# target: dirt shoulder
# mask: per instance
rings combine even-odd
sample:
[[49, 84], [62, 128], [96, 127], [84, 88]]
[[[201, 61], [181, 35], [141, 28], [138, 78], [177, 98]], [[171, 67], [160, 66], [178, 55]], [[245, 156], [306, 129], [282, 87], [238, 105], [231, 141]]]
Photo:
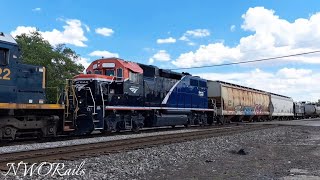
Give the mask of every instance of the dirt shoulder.
[[[243, 134], [230, 137], [213, 138], [208, 140], [209, 146], [197, 150], [202, 155], [198, 158], [193, 158], [185, 157], [185, 163], [179, 167], [168, 166], [152, 173], [149, 177], [160, 179], [309, 179], [320, 179], [320, 127], [309, 127], [296, 126], [292, 127], [281, 127], [271, 130], [265, 130], [251, 134]], [[220, 141], [217, 139], [225, 139]], [[206, 155], [203, 151], [207, 151]]]

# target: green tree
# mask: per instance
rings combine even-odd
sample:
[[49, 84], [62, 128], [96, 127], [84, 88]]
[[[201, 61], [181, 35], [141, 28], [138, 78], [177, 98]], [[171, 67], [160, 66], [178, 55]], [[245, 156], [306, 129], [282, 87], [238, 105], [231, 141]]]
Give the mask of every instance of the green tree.
[[56, 88], [61, 89], [63, 88], [66, 79], [70, 79], [74, 76], [78, 74], [83, 72], [84, 68], [81, 64], [77, 64], [76, 60], [80, 57], [76, 52], [62, 44], [53, 47], [48, 41], [44, 40], [39, 32], [33, 32], [28, 35], [24, 34], [17, 36], [16, 40], [21, 49], [22, 56], [21, 58], [23, 63], [35, 65], [42, 66], [46, 67], [46, 74], [47, 82], [46, 87], [47, 87], [46, 91], [49, 102], [55, 102], [57, 93]]

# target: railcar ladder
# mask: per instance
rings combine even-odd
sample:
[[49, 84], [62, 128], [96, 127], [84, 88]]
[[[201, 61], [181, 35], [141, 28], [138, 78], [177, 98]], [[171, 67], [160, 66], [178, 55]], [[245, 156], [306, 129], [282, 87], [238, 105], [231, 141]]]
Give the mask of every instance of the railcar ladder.
[[132, 128], [132, 123], [133, 125], [132, 120], [132, 118], [129, 119], [131, 120], [125, 120], [125, 129], [127, 129], [131, 130]]
[[75, 88], [71, 79], [67, 79], [66, 81], [65, 88], [64, 93], [65, 91], [65, 105], [64, 122], [64, 131], [73, 131], [75, 127], [75, 119], [77, 115], [78, 107], [77, 101], [75, 93]]
[[93, 114], [93, 119], [94, 129], [97, 130], [103, 130], [104, 128], [104, 122], [103, 113], [104, 109], [100, 106], [97, 106], [96, 112], [94, 116]]

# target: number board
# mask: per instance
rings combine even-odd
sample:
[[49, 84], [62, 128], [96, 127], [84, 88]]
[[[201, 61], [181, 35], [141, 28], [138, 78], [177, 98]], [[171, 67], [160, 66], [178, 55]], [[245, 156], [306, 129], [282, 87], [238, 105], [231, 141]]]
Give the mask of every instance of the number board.
[[2, 69], [1, 67], [0, 70], [0, 80], [11, 80], [10, 77], [11, 72], [10, 69], [6, 68]]

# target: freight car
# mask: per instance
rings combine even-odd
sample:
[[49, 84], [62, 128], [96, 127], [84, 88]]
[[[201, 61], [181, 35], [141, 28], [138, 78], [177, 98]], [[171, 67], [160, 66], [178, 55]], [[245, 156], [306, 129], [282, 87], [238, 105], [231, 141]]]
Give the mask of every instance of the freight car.
[[270, 107], [271, 119], [274, 120], [290, 120], [294, 119], [294, 108], [293, 110], [294, 104], [293, 99], [289, 97], [272, 93], [270, 93]]
[[267, 92], [255, 89], [234, 84], [221, 81], [208, 81], [208, 98], [216, 101], [218, 118], [219, 122], [223, 124], [223, 123], [233, 121], [256, 121], [265, 120], [269, 119], [270, 113], [269, 108], [270, 100], [270, 96]]
[[298, 102], [294, 102], [294, 115], [295, 119], [301, 119], [305, 118], [305, 103]]
[[315, 105], [316, 104], [306, 103], [308, 104], [304, 104], [305, 116], [305, 118], [315, 118], [320, 117], [320, 107]]
[[151, 127], [185, 125], [186, 126], [197, 124], [201, 125], [212, 124], [216, 111], [212, 102], [208, 103], [207, 92], [207, 80], [193, 76], [187, 73], [178, 73], [163, 69], [154, 66], [139, 64], [122, 60], [118, 58], [108, 58], [94, 61], [87, 69], [85, 74], [81, 74], [75, 77], [73, 85], [76, 89], [74, 96], [76, 100], [69, 103], [77, 110], [76, 121], [79, 134], [86, 134], [90, 133], [94, 130], [99, 130], [103, 132], [129, 129], [136, 131], [143, 127]]
[[56, 136], [58, 132], [63, 132], [64, 114], [64, 106], [60, 104], [46, 104], [45, 86], [46, 82], [45, 77], [46, 70], [45, 67], [22, 64], [20, 59], [20, 53], [19, 48], [15, 40], [9, 35], [0, 32], [0, 140], [7, 139], [15, 139], [16, 137], [33, 136], [42, 136], [46, 137], [51, 136]]

